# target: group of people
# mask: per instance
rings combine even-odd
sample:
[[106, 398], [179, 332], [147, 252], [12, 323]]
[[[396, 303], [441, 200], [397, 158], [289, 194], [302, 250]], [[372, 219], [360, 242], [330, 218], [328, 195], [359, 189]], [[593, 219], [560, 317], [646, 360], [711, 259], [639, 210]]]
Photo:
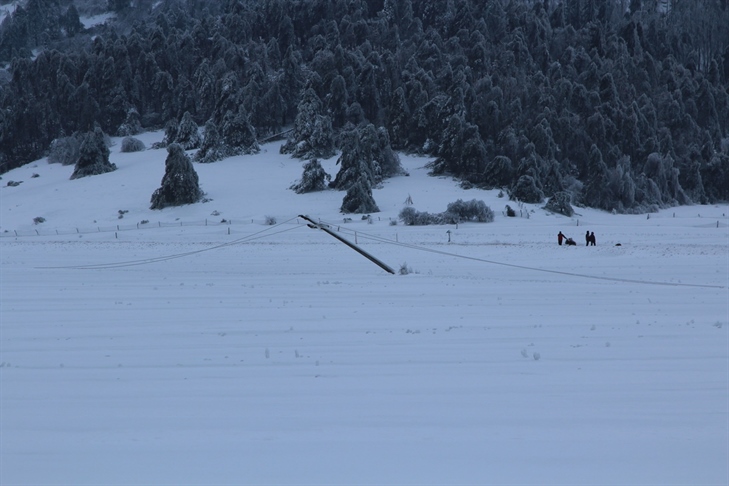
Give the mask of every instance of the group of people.
[[595, 236], [594, 232], [587, 231], [585, 236], [586, 242], [586, 246], [594, 246], [596, 245]]
[[[560, 246], [564, 243], [569, 246], [576, 246], [577, 244], [571, 237], [567, 237], [560, 231], [558, 234], [558, 243]], [[587, 231], [585, 236], [586, 242], [586, 246], [596, 246], [595, 236], [594, 232]]]

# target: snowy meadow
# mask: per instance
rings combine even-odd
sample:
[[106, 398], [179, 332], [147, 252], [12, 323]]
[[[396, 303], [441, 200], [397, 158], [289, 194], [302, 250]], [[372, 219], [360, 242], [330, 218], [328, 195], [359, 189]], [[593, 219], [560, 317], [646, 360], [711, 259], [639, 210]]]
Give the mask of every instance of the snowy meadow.
[[[616, 215], [580, 207], [570, 219], [499, 197], [498, 191], [463, 190], [455, 180], [427, 176], [429, 159], [400, 156], [409, 175], [392, 178], [372, 192], [381, 211], [367, 219], [338, 213], [344, 192], [330, 191], [299, 195], [288, 189], [301, 175], [303, 161], [279, 154], [280, 142], [263, 145], [261, 153], [195, 166], [208, 202], [152, 212], [148, 204], [163, 175], [166, 149], [120, 154], [118, 139], [110, 157], [118, 171], [71, 181], [72, 166], [49, 165], [44, 159], [2, 175], [0, 198], [0, 484], [189, 484], [465, 484], [524, 485], [729, 484], [729, 206], [687, 206], [645, 215]], [[415, 227], [395, 222], [407, 200], [419, 211], [440, 212], [457, 199], [485, 201], [496, 213], [495, 222]], [[299, 215], [308, 215], [392, 267], [397, 274], [389, 274], [321, 230], [310, 228]], [[559, 230], [578, 241], [574, 247], [556, 245]], [[164, 136], [158, 132], [140, 136], [148, 147]], [[336, 157], [321, 162], [328, 174], [336, 175]], [[596, 233], [597, 247], [585, 247], [584, 232]], [[505, 216], [506, 204], [515, 209], [517, 217]]]

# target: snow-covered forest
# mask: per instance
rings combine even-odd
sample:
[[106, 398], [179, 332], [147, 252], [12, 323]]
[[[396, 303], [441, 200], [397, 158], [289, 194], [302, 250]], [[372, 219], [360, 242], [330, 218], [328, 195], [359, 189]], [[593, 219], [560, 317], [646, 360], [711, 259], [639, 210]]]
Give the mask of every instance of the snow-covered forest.
[[[729, 2], [725, 0], [545, 0], [541, 1], [495, 0], [230, 0], [218, 2], [199, 0], [110, 0], [102, 6], [87, 1], [29, 0], [15, 3], [0, 29], [0, 174], [48, 154], [52, 147], [88, 138], [97, 127], [110, 136], [133, 136], [148, 129], [167, 129], [166, 143], [179, 143], [180, 127], [193, 123], [204, 135], [187, 149], [202, 147], [196, 162], [212, 162], [231, 155], [256, 152], [259, 143], [292, 128], [285, 148], [299, 158], [326, 157], [362, 139], [362, 133], [379, 134], [365, 139], [395, 151], [433, 156], [432, 173], [457, 176], [466, 187], [503, 188], [514, 199], [532, 204], [557, 195], [573, 204], [620, 212], [642, 212], [675, 205], [729, 200]], [[81, 21], [86, 15], [114, 14], [99, 25]], [[353, 154], [372, 152], [367, 146]]]

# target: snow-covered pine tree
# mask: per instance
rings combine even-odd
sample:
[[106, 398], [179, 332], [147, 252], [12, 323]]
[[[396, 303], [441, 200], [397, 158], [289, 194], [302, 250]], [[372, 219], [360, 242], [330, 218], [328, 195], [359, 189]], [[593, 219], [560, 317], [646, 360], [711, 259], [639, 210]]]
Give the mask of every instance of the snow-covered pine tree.
[[222, 120], [222, 125], [220, 129], [212, 118], [206, 122], [203, 139], [199, 150], [195, 155], [195, 160], [202, 163], [211, 163], [236, 155], [257, 153], [261, 150], [256, 139], [256, 133], [249, 121], [245, 109], [241, 106], [235, 114], [231, 111], [226, 112]]
[[74, 179], [111, 172], [117, 169], [116, 165], [109, 161], [110, 152], [106, 143], [104, 134], [100, 128], [96, 127], [93, 132], [89, 132], [84, 135], [79, 150], [79, 156], [70, 179]]
[[540, 203], [544, 198], [543, 192], [538, 188], [534, 178], [530, 175], [522, 175], [518, 180], [511, 190], [510, 199], [521, 201], [527, 203]]
[[377, 150], [374, 157], [379, 161], [381, 172], [383, 178], [390, 177], [401, 174], [405, 171], [402, 166], [398, 155], [393, 150], [390, 141], [389, 133], [385, 127], [379, 127], [377, 130]]
[[173, 119], [169, 120], [165, 126], [165, 135], [164, 139], [162, 143], [163, 143], [165, 147], [175, 142], [176, 141], [179, 128], [179, 124], [177, 120], [173, 118]]
[[190, 150], [199, 148], [202, 142], [202, 139], [199, 133], [197, 124], [193, 120], [191, 115], [189, 112], [185, 112], [178, 126], [176, 137], [174, 142], [180, 144], [184, 150]]
[[306, 88], [298, 107], [293, 134], [285, 144], [281, 146], [281, 153], [289, 153], [298, 158], [328, 158], [335, 154], [333, 132], [331, 118], [327, 115], [322, 115], [322, 103], [313, 88]]
[[543, 209], [556, 213], [561, 214], [565, 216], [570, 217], [574, 214], [574, 210], [571, 205], [571, 194], [567, 192], [562, 191], [560, 192], [556, 192], [549, 200]]
[[332, 178], [323, 168], [317, 159], [312, 159], [304, 165], [304, 170], [301, 179], [289, 188], [293, 190], [298, 194], [326, 190], [327, 182]]
[[364, 175], [371, 187], [380, 183], [384, 177], [392, 176], [402, 172], [402, 168], [398, 157], [391, 148], [387, 131], [383, 128], [377, 129], [370, 123], [350, 130], [342, 135], [341, 155], [337, 163], [340, 164], [340, 169], [330, 187], [337, 189], [346, 190], [359, 179], [360, 175]]
[[369, 175], [371, 171], [367, 170], [365, 158], [360, 143], [359, 133], [355, 127], [342, 134], [341, 140], [341, 154], [337, 162], [340, 168], [334, 180], [331, 182], [330, 187], [341, 190], [346, 190], [358, 181], [361, 174], [365, 173]]
[[125, 121], [122, 123], [117, 131], [118, 136], [122, 136], [123, 137], [136, 135], [142, 132], [142, 128], [140, 120], [140, 116], [138, 110], [133, 107], [127, 110]]
[[251, 154], [258, 153], [260, 150], [256, 137], [256, 132], [248, 119], [248, 115], [242, 105], [241, 105], [236, 113], [229, 111], [225, 114], [220, 132], [222, 137], [222, 141], [230, 155]]
[[223, 145], [222, 138], [215, 122], [211, 119], [206, 122], [204, 129], [204, 137], [202, 141], [200, 149], [195, 153], [194, 157], [195, 161], [202, 163], [211, 163], [222, 159], [227, 156]]
[[197, 202], [202, 198], [203, 193], [199, 186], [198, 176], [189, 157], [179, 144], [173, 143], [167, 147], [168, 156], [165, 162], [165, 173], [162, 179], [161, 187], [153, 192], [150, 209], [162, 209], [169, 206], [178, 206]]
[[379, 212], [379, 209], [373, 197], [371, 186], [365, 174], [361, 174], [358, 180], [352, 185], [351, 185], [343, 199], [342, 205], [340, 209], [341, 213], [349, 213], [364, 214], [368, 213]]

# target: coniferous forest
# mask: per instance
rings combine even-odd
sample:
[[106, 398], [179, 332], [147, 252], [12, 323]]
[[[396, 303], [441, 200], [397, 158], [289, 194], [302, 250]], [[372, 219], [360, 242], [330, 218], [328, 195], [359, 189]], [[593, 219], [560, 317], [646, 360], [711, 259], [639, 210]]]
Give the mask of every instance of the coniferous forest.
[[[729, 200], [729, 0], [162, 0], [107, 0], [102, 9], [114, 12], [113, 19], [86, 30], [80, 20], [89, 4], [64, 0], [26, 0], [0, 25], [0, 126], [0, 173], [50, 154], [49, 150], [101, 131], [110, 136], [132, 136], [144, 130], [165, 129], [165, 144], [200, 149], [193, 160], [210, 163], [227, 156], [256, 152], [260, 143], [286, 131], [288, 140], [281, 149], [305, 159], [328, 157], [340, 149], [343, 160], [374, 153], [389, 161], [392, 150], [431, 156], [433, 173], [457, 177], [465, 187], [500, 188], [519, 201], [538, 202], [556, 196], [571, 203], [620, 212], [644, 212], [667, 206]], [[352, 185], [371, 168], [353, 161]], [[375, 183], [389, 173], [380, 165], [366, 182]], [[204, 128], [200, 141], [194, 127]]]

